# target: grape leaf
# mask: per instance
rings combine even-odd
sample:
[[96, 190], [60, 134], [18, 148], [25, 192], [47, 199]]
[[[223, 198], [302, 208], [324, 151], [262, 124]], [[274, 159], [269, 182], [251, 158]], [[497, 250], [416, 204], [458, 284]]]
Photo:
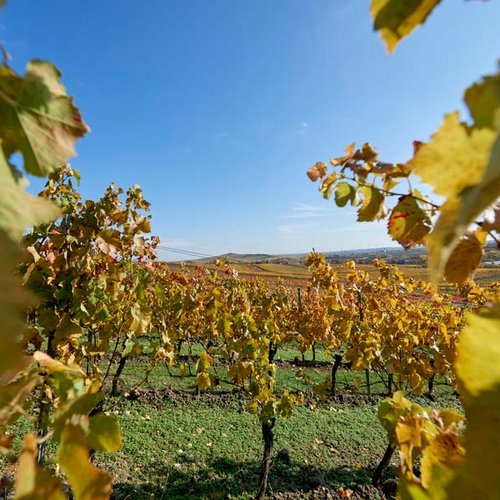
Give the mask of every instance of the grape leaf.
[[15, 152], [19, 152], [24, 157], [24, 169], [33, 175], [45, 176], [66, 162], [70, 157], [75, 155], [74, 142], [89, 131], [78, 110], [60, 82], [60, 74], [56, 67], [46, 61], [34, 60], [28, 64], [25, 77], [21, 77], [6, 66], [0, 66], [0, 136], [2, 140], [2, 147], [7, 159]]
[[60, 405], [56, 410], [54, 414], [53, 434], [53, 438], [55, 441], [59, 441], [67, 423], [77, 415], [88, 415], [97, 405], [103, 399], [104, 395], [102, 392], [90, 392], [77, 397], [72, 398]]
[[76, 425], [69, 424], [64, 429], [57, 457], [58, 462], [62, 470], [66, 475], [74, 493], [75, 500], [104, 500], [109, 498], [112, 486], [111, 479], [109, 475], [98, 470], [90, 461], [85, 434], [82, 428]]
[[316, 181], [321, 178], [322, 178], [326, 175], [327, 171], [327, 167], [325, 163], [323, 162], [317, 162], [316, 164], [307, 171], [307, 175], [311, 181], [315, 182]]
[[[18, 373], [14, 372], [10, 376], [3, 374], [2, 386], [0, 388], [0, 430], [3, 431], [5, 426], [14, 422], [17, 418], [23, 414], [24, 410], [23, 405], [39, 381], [38, 377], [33, 374], [19, 377]], [[13, 381], [8, 379], [18, 377]], [[2, 365], [2, 368], [9, 366]]]
[[432, 185], [436, 193], [448, 198], [440, 208], [440, 215], [427, 241], [429, 253], [429, 268], [431, 277], [435, 280], [442, 275], [446, 263], [456, 245], [476, 216], [493, 203], [500, 192], [500, 165], [500, 145], [498, 141], [492, 150], [496, 134], [492, 129], [476, 129], [468, 130], [466, 126], [458, 121], [458, 113], [446, 115], [444, 123], [429, 143], [422, 145], [417, 151], [411, 162], [416, 174], [425, 182]]
[[[398, 482], [398, 498], [401, 500], [431, 500], [429, 496], [425, 490], [419, 485], [408, 481], [401, 477]], [[434, 500], [443, 500], [439, 496]]]
[[359, 189], [360, 194], [363, 195], [360, 208], [358, 211], [358, 221], [372, 221], [383, 217], [384, 213], [384, 202], [385, 198], [379, 189], [369, 186], [364, 186]]
[[489, 207], [494, 204], [500, 195], [500, 134], [494, 143], [486, 171], [480, 183], [472, 187], [464, 189], [460, 194], [460, 206], [457, 212], [456, 223], [457, 230], [462, 230], [484, 211]]
[[211, 385], [211, 381], [209, 376], [208, 374], [204, 372], [199, 372], [196, 377], [195, 382], [197, 386], [200, 390], [204, 390], [210, 387]]
[[[461, 436], [457, 433], [450, 430], [446, 432], [439, 433], [434, 437], [429, 437], [429, 443], [425, 448], [421, 463], [421, 477], [423, 486], [431, 491], [434, 497], [439, 483], [442, 497], [445, 498], [443, 488], [445, 484], [450, 482], [456, 474], [456, 470], [463, 466], [465, 462], [465, 452]], [[446, 477], [446, 483], [442, 481]]]
[[452, 113], [445, 116], [444, 123], [432, 137], [431, 141], [421, 146], [411, 161], [415, 174], [419, 176], [423, 182], [432, 185], [437, 194], [450, 198], [456, 197], [464, 188], [477, 185], [483, 178], [496, 134], [491, 129], [474, 129], [470, 132], [465, 125], [460, 123], [458, 113]]
[[455, 245], [466, 231], [468, 226], [484, 211], [494, 203], [500, 195], [500, 136], [495, 142], [486, 172], [480, 182], [474, 186], [463, 190], [457, 199], [451, 199], [441, 206], [439, 219], [436, 223], [433, 231], [428, 239], [429, 259], [429, 268], [433, 277], [439, 276]]
[[53, 375], [57, 373], [72, 373], [83, 376], [83, 372], [81, 367], [74, 363], [70, 365], [62, 363], [62, 362], [52, 358], [45, 353], [40, 351], [36, 351], [33, 355], [34, 360], [38, 362], [43, 369], [49, 374]]
[[[500, 366], [498, 362], [500, 358], [500, 306], [496, 306], [478, 315], [469, 315], [467, 325], [461, 333], [455, 366], [456, 373], [460, 384], [460, 392], [466, 404], [483, 393], [500, 389]], [[500, 406], [500, 397], [498, 402]]]
[[36, 436], [33, 434], [29, 434], [25, 437], [23, 448], [18, 460], [15, 487], [15, 500], [34, 500], [38, 499], [63, 500], [66, 498], [62, 482], [47, 470], [38, 466], [36, 461], [38, 449], [36, 441]]
[[148, 333], [150, 326], [151, 316], [148, 311], [144, 310], [139, 303], [135, 303], [130, 309], [130, 316], [125, 326], [126, 329], [130, 332], [132, 332], [138, 335]]
[[465, 91], [464, 98], [466, 104], [474, 121], [474, 126], [480, 128], [484, 127], [491, 128], [495, 128], [499, 125], [498, 120], [498, 110], [500, 106], [500, 73], [484, 77], [482, 81], [474, 84]]
[[449, 500], [446, 493], [445, 488], [452, 480], [456, 472], [445, 466], [438, 464], [433, 464], [432, 470], [430, 471], [432, 475], [431, 484], [432, 482], [432, 489], [428, 490], [424, 489], [421, 484], [409, 481], [404, 478], [400, 478], [398, 485], [398, 500]]
[[335, 203], [340, 207], [344, 207], [349, 201], [354, 204], [356, 197], [356, 192], [353, 186], [346, 182], [342, 181], [337, 184], [335, 192]]
[[25, 325], [26, 309], [35, 303], [32, 297], [28, 295], [21, 285], [21, 281], [13, 272], [18, 264], [20, 254], [20, 250], [16, 242], [15, 244], [7, 233], [0, 226], [0, 262], [2, 263], [0, 271], [0, 364], [2, 371], [15, 367], [16, 363], [20, 361], [19, 353], [19, 347], [15, 344]]
[[487, 234], [485, 231], [480, 230], [473, 233], [469, 234], [461, 240], [454, 248], [450, 256], [447, 260], [445, 268], [445, 278], [452, 283], [461, 284], [468, 280], [479, 266], [481, 262], [484, 252], [483, 248], [485, 243]]
[[468, 421], [466, 433], [466, 444], [467, 450], [466, 463], [449, 487], [448, 498], [479, 498], [487, 500], [497, 499], [500, 488], [500, 477], [498, 470], [500, 443], [500, 366], [498, 362], [500, 358], [500, 306], [497, 305], [479, 315], [469, 315], [468, 324], [461, 333], [455, 368]]
[[388, 232], [392, 239], [399, 242], [405, 249], [409, 249], [419, 244], [423, 243], [425, 238], [431, 229], [431, 220], [427, 215], [420, 207], [415, 199], [408, 196], [404, 196], [399, 199], [398, 204], [394, 207], [389, 217], [388, 224]]
[[408, 35], [419, 25], [424, 23], [432, 11], [440, 2], [440, 0], [371, 0], [370, 12], [374, 20], [374, 29], [380, 32], [382, 38], [385, 42], [388, 51], [392, 52], [403, 37]]
[[101, 413], [90, 417], [89, 420], [89, 446], [95, 450], [113, 452], [119, 450], [122, 446], [122, 439], [118, 423], [115, 417]]
[[[468, 225], [475, 220], [483, 212], [497, 201], [500, 195], [500, 135], [497, 135], [484, 174], [479, 183], [464, 189], [459, 195], [459, 205], [456, 211], [456, 216], [444, 228], [442, 238], [446, 242], [452, 239], [451, 234], [455, 233], [455, 238], [461, 236], [465, 231]], [[500, 127], [500, 72], [495, 75], [487, 76], [479, 83], [475, 84], [466, 90], [464, 98], [474, 120], [474, 128], [488, 127], [495, 128]], [[495, 229], [494, 223], [489, 229]]]
[[55, 219], [60, 213], [59, 209], [51, 202], [48, 200], [33, 196], [26, 192], [16, 181], [1, 149], [0, 150], [0, 227], [6, 231], [12, 239], [16, 239], [20, 237], [29, 225], [36, 224], [41, 224]]
[[324, 179], [321, 185], [320, 190], [320, 191], [325, 199], [329, 199], [333, 190], [334, 185], [337, 179], [338, 175], [336, 171], [333, 171], [329, 176]]
[[397, 391], [392, 398], [387, 398], [380, 403], [378, 407], [378, 418], [388, 435], [390, 443], [393, 444], [396, 442], [396, 427], [399, 421], [402, 416], [411, 414], [413, 412], [418, 412], [421, 408], [421, 407], [404, 398], [404, 393], [401, 391]]

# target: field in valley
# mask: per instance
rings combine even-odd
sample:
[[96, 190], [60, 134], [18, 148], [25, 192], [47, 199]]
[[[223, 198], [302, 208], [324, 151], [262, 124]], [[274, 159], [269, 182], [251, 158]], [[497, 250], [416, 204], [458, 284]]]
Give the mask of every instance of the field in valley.
[[[256, 263], [251, 263], [229, 262], [228, 265], [234, 268], [242, 278], [251, 279], [257, 278], [265, 281], [269, 283], [274, 283], [281, 279], [286, 286], [307, 287], [309, 284], [310, 273], [305, 265], [298, 264]], [[475, 274], [475, 279], [479, 285], [485, 286], [500, 281], [500, 268], [479, 268]], [[428, 274], [427, 268], [419, 266], [401, 264], [396, 266], [403, 272], [405, 276], [421, 280], [428, 280]], [[378, 271], [376, 267], [370, 264], [358, 264], [357, 268], [367, 272], [374, 278], [378, 275]], [[337, 264], [333, 264], [340, 278], [344, 279], [348, 271], [344, 266]], [[443, 281], [441, 288], [449, 292], [453, 292], [453, 285]], [[196, 261], [192, 261], [184, 264], [186, 268], [194, 270], [197, 266]], [[179, 270], [183, 266], [179, 263], [169, 263], [169, 267], [173, 270]], [[215, 269], [215, 265], [211, 263], [203, 263], [202, 266], [211, 269]]]

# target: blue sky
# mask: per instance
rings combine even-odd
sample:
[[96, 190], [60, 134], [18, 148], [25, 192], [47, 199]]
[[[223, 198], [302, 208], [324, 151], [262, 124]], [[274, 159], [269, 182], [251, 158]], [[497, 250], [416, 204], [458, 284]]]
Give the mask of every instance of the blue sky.
[[[151, 0], [145, 1], [113, 0], [10, 0], [0, 15], [0, 36], [13, 56], [13, 66], [21, 71], [31, 57], [50, 59], [63, 73], [63, 80], [93, 131], [78, 144], [78, 157], [71, 162], [81, 173], [83, 196], [97, 198], [111, 181], [125, 187], [138, 183], [152, 203], [153, 231], [168, 246], [215, 255], [231, 251], [245, 253], [285, 253], [383, 246], [391, 244], [383, 224], [355, 223], [355, 211], [335, 208], [334, 203], [324, 201], [304, 172], [317, 161], [340, 155], [349, 142], [372, 142], [388, 162], [409, 159], [412, 139], [426, 140], [441, 122], [443, 113], [460, 109], [463, 89], [482, 75], [493, 72], [500, 53], [500, 2], [444, 0], [427, 22], [389, 56], [371, 27], [367, 0]], [[41, 183], [35, 179], [30, 189], [37, 190]], [[176, 255], [164, 253], [163, 258], [173, 259]]]

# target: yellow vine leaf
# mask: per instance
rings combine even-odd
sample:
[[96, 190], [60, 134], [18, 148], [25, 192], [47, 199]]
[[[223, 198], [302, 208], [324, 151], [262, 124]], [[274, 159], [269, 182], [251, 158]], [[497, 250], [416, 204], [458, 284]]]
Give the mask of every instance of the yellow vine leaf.
[[62, 500], [66, 498], [64, 491], [62, 482], [47, 470], [38, 466], [36, 461], [38, 448], [35, 434], [29, 434], [25, 437], [23, 448], [18, 460], [18, 465], [16, 475], [14, 500], [34, 500], [38, 499], [57, 500]]
[[244, 380], [248, 379], [251, 375], [253, 370], [253, 364], [247, 361], [240, 361], [230, 366], [228, 372], [228, 376], [236, 383], [240, 386], [243, 386]]
[[[446, 488], [454, 476], [455, 472], [449, 468], [445, 467], [439, 467], [436, 463], [432, 469], [432, 490], [425, 490], [420, 484], [406, 480], [405, 478], [401, 478], [398, 483], [398, 500], [450, 500], [446, 492]], [[463, 497], [455, 497], [457, 498], [452, 500], [467, 500]]]
[[484, 77], [482, 81], [474, 84], [465, 91], [464, 98], [473, 119], [476, 127], [498, 128], [499, 123], [498, 109], [500, 105], [500, 73]]
[[[342, 165], [346, 162], [353, 159], [355, 154], [355, 143], [351, 143], [351, 144], [347, 146], [344, 150], [346, 154], [346, 155], [336, 158], [330, 160], [330, 164], [333, 166], [337, 166]], [[368, 144], [364, 144], [363, 149], [370, 147], [370, 145]]]
[[65, 364], [59, 361], [52, 358], [46, 354], [40, 351], [36, 351], [33, 355], [34, 360], [50, 374], [61, 372], [71, 372], [83, 376], [84, 374], [82, 370], [78, 365], [74, 364]]
[[462, 443], [461, 437], [455, 432], [449, 430], [438, 434], [430, 440], [430, 442], [424, 451], [421, 463], [421, 478], [423, 487], [430, 490], [435, 494], [436, 490], [435, 484], [437, 476], [446, 475], [448, 478], [448, 482], [452, 479], [457, 470], [465, 464], [465, 450]]
[[396, 427], [401, 417], [419, 411], [420, 407], [406, 399], [402, 391], [399, 391], [394, 394], [392, 398], [387, 398], [380, 403], [378, 407], [378, 418], [383, 427], [387, 431], [390, 443], [393, 444], [396, 442]]
[[456, 198], [464, 188], [477, 185], [482, 179], [484, 175], [495, 137], [494, 131], [489, 129], [474, 129], [470, 132], [465, 125], [459, 121], [459, 114], [457, 112], [446, 115], [443, 124], [428, 143], [421, 145], [411, 163], [415, 172], [422, 181], [433, 186], [435, 192], [447, 198]]
[[[399, 449], [401, 461], [398, 497], [401, 500], [444, 500], [470, 498], [476, 497], [448, 496], [447, 489], [465, 462], [464, 429], [465, 417], [450, 409], [423, 408], [403, 398], [401, 393], [396, 393], [393, 398], [384, 400], [379, 408], [379, 417], [388, 432], [390, 443], [396, 445]], [[415, 465], [420, 461], [420, 474], [415, 473]]]
[[459, 343], [455, 368], [468, 422], [466, 433], [466, 463], [448, 489], [448, 498], [480, 498], [484, 500], [497, 500], [500, 489], [500, 476], [497, 471], [500, 458], [500, 307], [497, 305], [478, 315], [469, 315], [468, 324], [461, 334]]
[[24, 410], [23, 405], [28, 398], [32, 391], [39, 381], [39, 378], [33, 374], [29, 374], [19, 377], [19, 373], [14, 371], [10, 374], [11, 380], [8, 379], [7, 374], [3, 374], [2, 381], [2, 385], [0, 388], [0, 436], [6, 425], [13, 423], [17, 418], [23, 414]]
[[279, 414], [285, 417], [290, 417], [294, 409], [300, 402], [300, 398], [296, 394], [292, 394], [285, 390], [279, 401], [277, 405], [277, 410]]
[[83, 430], [80, 426], [69, 424], [64, 429], [57, 457], [58, 462], [62, 470], [67, 477], [74, 493], [75, 500], [104, 500], [108, 499], [111, 493], [112, 485], [111, 477], [107, 474], [100, 471], [90, 463], [86, 437]]
[[149, 220], [150, 219], [144, 218], [137, 226], [140, 231], [144, 233], [150, 233], [151, 231], [151, 221]]
[[337, 179], [338, 175], [336, 171], [334, 171], [327, 177], [323, 180], [322, 185], [321, 183], [320, 191], [325, 199], [329, 199], [331, 196], [335, 183]]
[[410, 34], [418, 25], [423, 24], [429, 15], [440, 2], [440, 0], [371, 0], [370, 12], [374, 20], [374, 29], [381, 32], [379, 33], [384, 41], [389, 52], [393, 51], [402, 38]]
[[486, 311], [479, 315], [469, 315], [468, 324], [461, 333], [455, 369], [460, 382], [461, 393], [465, 398], [466, 403], [473, 398], [480, 396], [483, 392], [498, 389], [500, 384], [500, 306], [496, 305], [493, 309]]
[[483, 248], [486, 241], [487, 233], [481, 229], [473, 233], [466, 235], [453, 250], [446, 263], [445, 270], [445, 278], [452, 283], [461, 284], [469, 279], [480, 265], [484, 252]]
[[476, 219], [482, 212], [495, 203], [500, 196], [500, 135], [498, 135], [492, 148], [491, 153], [486, 170], [480, 182], [472, 187], [464, 189], [459, 195], [460, 203], [455, 219], [454, 224], [448, 231], [455, 229], [455, 234], [460, 235], [464, 233], [468, 225]]
[[151, 313], [148, 311], [138, 303], [134, 303], [130, 310], [130, 315], [126, 323], [125, 327], [129, 332], [133, 332], [137, 335], [142, 335], [148, 333], [150, 328], [151, 320]]
[[0, 366], [4, 369], [13, 368], [16, 361], [20, 360], [18, 349], [16, 345], [16, 336], [22, 331], [26, 308], [35, 304], [34, 299], [22, 288], [20, 280], [13, 272], [19, 263], [21, 252], [15, 240], [19, 238], [29, 225], [47, 222], [57, 217], [59, 213], [57, 207], [47, 200], [35, 197], [25, 192], [19, 181], [15, 179], [12, 168], [8, 163], [0, 147], [0, 260], [2, 267], [0, 274], [0, 316], [2, 320], [0, 328]]
[[466, 126], [459, 122], [458, 113], [446, 115], [443, 125], [427, 144], [421, 146], [410, 163], [419, 177], [425, 182], [433, 186], [435, 192], [447, 198], [440, 210], [440, 215], [427, 241], [429, 256], [429, 267], [431, 278], [437, 280], [443, 273], [445, 265], [455, 246], [476, 216], [494, 202], [500, 190], [500, 182], [495, 182], [500, 176], [500, 162], [496, 165], [495, 154], [490, 158], [496, 134], [492, 129], [476, 129], [468, 130]]
[[101, 451], [113, 452], [122, 448], [122, 438], [119, 425], [117, 420], [115, 417], [101, 413], [90, 417], [89, 420], [89, 446], [93, 449]]
[[198, 387], [200, 390], [204, 390], [210, 387], [211, 386], [211, 382], [210, 378], [208, 374], [204, 372], [200, 372], [196, 377], [195, 382]]
[[203, 372], [207, 370], [213, 363], [213, 359], [212, 358], [209, 354], [204, 351], [200, 354], [200, 356], [198, 362], [198, 370], [199, 372]]
[[[430, 253], [438, 256], [442, 253], [442, 261], [445, 261], [454, 245], [466, 231], [468, 226], [480, 216], [483, 212], [497, 201], [500, 195], [500, 136], [498, 132], [500, 125], [500, 73], [493, 75], [486, 76], [483, 80], [471, 86], [465, 91], [464, 98], [474, 122], [474, 129], [496, 135], [486, 167], [480, 181], [474, 185], [465, 187], [460, 193], [457, 200], [450, 200], [441, 208], [441, 215], [436, 225], [435, 233], [429, 242], [434, 248]], [[439, 270], [442, 264], [438, 261], [435, 265]]]

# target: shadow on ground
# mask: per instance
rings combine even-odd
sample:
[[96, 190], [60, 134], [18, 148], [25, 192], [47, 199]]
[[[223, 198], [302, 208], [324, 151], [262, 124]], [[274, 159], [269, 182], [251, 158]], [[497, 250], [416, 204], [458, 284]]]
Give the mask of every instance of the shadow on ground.
[[[174, 469], [155, 470], [152, 475], [159, 479], [150, 483], [118, 483], [114, 485], [112, 498], [116, 500], [127, 500], [151, 498], [160, 499], [205, 499], [252, 498], [255, 494], [259, 478], [260, 464], [256, 462], [236, 462], [226, 458], [218, 458], [208, 463], [206, 467], [191, 473]], [[388, 470], [380, 488], [371, 487], [372, 468], [356, 468], [340, 467], [327, 470], [312, 469], [306, 465], [275, 460], [271, 469], [267, 496], [278, 499], [321, 498], [345, 498], [337, 492], [341, 486], [352, 490], [349, 500], [382, 500], [395, 498], [395, 485], [393, 472]]]

